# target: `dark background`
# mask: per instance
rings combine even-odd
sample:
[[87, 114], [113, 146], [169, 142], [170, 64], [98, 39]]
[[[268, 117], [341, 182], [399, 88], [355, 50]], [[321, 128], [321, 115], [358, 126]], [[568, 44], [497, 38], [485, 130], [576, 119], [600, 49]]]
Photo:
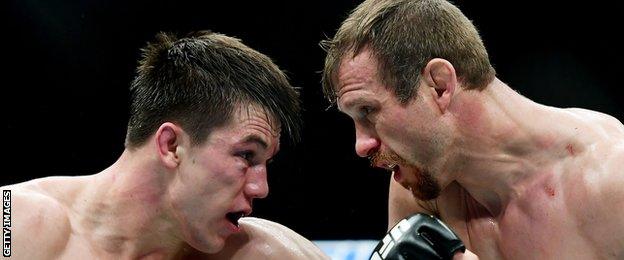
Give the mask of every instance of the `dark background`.
[[[133, 76], [140, 48], [159, 31], [187, 32], [193, 30], [209, 29], [242, 39], [247, 45], [268, 55], [289, 74], [293, 84], [301, 88], [305, 110], [302, 116], [305, 122], [302, 143], [294, 147], [284, 147], [269, 171], [270, 197], [256, 204], [255, 215], [283, 223], [311, 239], [377, 239], [385, 233], [388, 175], [381, 171], [370, 169], [366, 160], [357, 158], [354, 151], [354, 130], [350, 120], [333, 109], [326, 111], [327, 104], [321, 94], [320, 77], [324, 55], [317, 42], [333, 34], [347, 13], [361, 1], [230, 1], [226, 2], [194, 1], [101, 1], [4, 0], [2, 4], [1, 69], [3, 153], [2, 185], [51, 175], [81, 175], [97, 173], [114, 162], [122, 152], [128, 109], [128, 86]], [[620, 93], [622, 70], [622, 7], [612, 3], [600, 2], [596, 5], [558, 1], [518, 1], [514, 3], [473, 1], [455, 1], [479, 29], [499, 77], [521, 93], [538, 102], [559, 107], [580, 107], [600, 111], [624, 120], [624, 99]]]

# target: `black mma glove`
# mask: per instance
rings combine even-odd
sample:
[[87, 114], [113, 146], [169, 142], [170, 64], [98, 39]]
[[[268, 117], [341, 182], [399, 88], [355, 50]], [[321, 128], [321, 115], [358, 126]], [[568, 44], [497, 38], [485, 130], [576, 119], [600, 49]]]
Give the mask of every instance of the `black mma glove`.
[[432, 216], [424, 214], [416, 214], [402, 220], [390, 230], [386, 236], [379, 243], [375, 248], [371, 256], [370, 260], [407, 260], [452, 259], [457, 251], [465, 252], [465, 246], [458, 236], [440, 220]]

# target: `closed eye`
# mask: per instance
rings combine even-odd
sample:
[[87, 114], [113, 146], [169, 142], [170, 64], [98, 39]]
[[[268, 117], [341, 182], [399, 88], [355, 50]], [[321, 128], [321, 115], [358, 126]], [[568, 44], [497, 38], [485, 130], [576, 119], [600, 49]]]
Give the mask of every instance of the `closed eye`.
[[268, 159], [266, 163], [267, 165], [273, 163], [274, 159], [273, 158], [269, 158], [271, 159]]
[[373, 107], [369, 106], [361, 106], [359, 109], [359, 111], [360, 117], [364, 118], [369, 116], [369, 115], [375, 111]]
[[237, 156], [238, 156], [245, 160], [249, 165], [253, 165], [254, 164], [253, 161], [255, 156], [255, 152], [251, 151], [247, 150], [249, 151], [243, 151], [238, 153]]

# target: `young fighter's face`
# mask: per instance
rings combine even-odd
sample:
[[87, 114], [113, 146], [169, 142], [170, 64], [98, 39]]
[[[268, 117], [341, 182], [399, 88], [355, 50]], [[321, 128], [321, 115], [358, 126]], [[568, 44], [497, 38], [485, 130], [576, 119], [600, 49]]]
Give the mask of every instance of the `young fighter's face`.
[[439, 115], [435, 113], [436, 105], [420, 86], [415, 93], [416, 97], [405, 104], [401, 104], [394, 94], [383, 85], [378, 74], [377, 62], [368, 49], [364, 50], [353, 58], [349, 56], [342, 60], [338, 73], [337, 91], [338, 97], [338, 108], [354, 120], [356, 133], [356, 153], [362, 157], [370, 157], [372, 162], [373, 166], [393, 170], [395, 179], [407, 189], [411, 189], [414, 196], [422, 200], [428, 200], [439, 196], [440, 188], [434, 177], [439, 156], [445, 146], [444, 130], [438, 119]]
[[198, 250], [208, 253], [213, 253], [220, 250], [228, 236], [239, 231], [238, 220], [241, 216], [250, 214], [252, 210], [252, 200], [268, 196], [267, 171], [267, 161], [275, 155], [279, 148], [279, 127], [271, 124], [261, 109], [250, 106], [242, 108], [234, 114], [232, 119], [227, 125], [212, 130], [206, 142], [201, 145], [191, 147], [187, 153], [183, 153], [176, 177], [171, 189], [171, 198], [174, 214], [181, 227], [182, 239]]

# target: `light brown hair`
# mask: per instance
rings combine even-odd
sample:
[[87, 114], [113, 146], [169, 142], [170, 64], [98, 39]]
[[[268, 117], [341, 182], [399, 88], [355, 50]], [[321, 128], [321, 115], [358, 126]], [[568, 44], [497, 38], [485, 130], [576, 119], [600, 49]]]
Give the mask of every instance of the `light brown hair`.
[[491, 64], [485, 47], [474, 25], [455, 5], [443, 0], [367, 0], [354, 9], [338, 30], [333, 39], [323, 41], [321, 44], [327, 51], [323, 76], [323, 92], [332, 104], [336, 102], [336, 78], [340, 63], [343, 59], [355, 57], [364, 47], [369, 47], [374, 57], [378, 62], [378, 69], [381, 80], [397, 97], [403, 103], [410, 100], [419, 81], [422, 69], [433, 58], [447, 59], [454, 67], [459, 79], [467, 89], [483, 89], [495, 76], [495, 71]]

